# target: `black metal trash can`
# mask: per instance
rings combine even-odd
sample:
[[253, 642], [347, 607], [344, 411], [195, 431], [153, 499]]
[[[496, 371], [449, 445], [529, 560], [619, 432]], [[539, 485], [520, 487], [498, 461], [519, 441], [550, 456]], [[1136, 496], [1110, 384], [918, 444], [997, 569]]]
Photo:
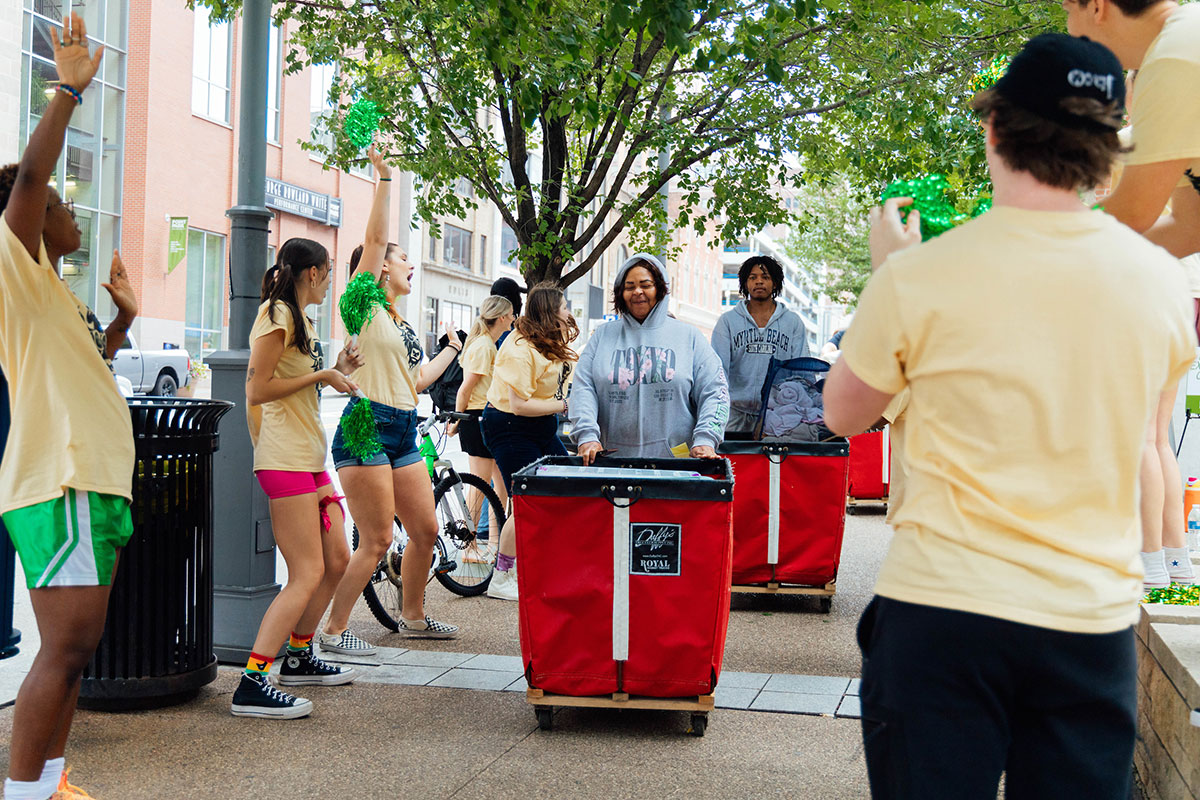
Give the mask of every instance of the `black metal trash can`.
[[[2, 521], [0, 521], [0, 660], [15, 656], [20, 650], [17, 646], [21, 638], [20, 631], [13, 628], [13, 616], [16, 554]], [[7, 383], [4, 375], [0, 372], [0, 461], [2, 461], [11, 419], [9, 409]]]
[[213, 652], [213, 539], [212, 456], [218, 447], [217, 423], [234, 405], [225, 401], [141, 397], [128, 399], [136, 447], [132, 510], [134, 534], [121, 555], [110, 599], [104, 635], [83, 677], [79, 706], [102, 710], [123, 710], [171, 705], [191, 698], [217, 675], [217, 661]]

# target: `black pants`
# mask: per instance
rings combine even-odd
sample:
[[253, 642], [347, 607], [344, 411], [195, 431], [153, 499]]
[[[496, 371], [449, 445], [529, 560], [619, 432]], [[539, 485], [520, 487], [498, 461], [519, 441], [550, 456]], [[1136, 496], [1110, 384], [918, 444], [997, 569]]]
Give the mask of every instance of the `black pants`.
[[995, 800], [1002, 771], [1008, 800], [1068, 800], [1128, 800], [1131, 790], [1131, 767], [1136, 729], [1136, 662], [1133, 628], [1110, 634], [1069, 633], [1010, 622], [986, 616], [875, 597], [858, 625], [858, 641], [863, 653], [862, 728], [872, 797], [876, 800]]
[[506, 488], [511, 496], [513, 475], [521, 469], [544, 456], [564, 456], [568, 453], [557, 435], [557, 416], [553, 414], [536, 417], [523, 417], [501, 411], [489, 405], [484, 410], [481, 421], [481, 428], [484, 440], [503, 476]]

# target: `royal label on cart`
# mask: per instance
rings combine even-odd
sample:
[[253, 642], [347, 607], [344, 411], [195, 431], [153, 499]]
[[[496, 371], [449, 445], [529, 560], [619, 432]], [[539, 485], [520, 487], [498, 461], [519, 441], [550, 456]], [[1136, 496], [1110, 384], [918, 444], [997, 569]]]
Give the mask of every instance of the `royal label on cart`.
[[680, 576], [681, 548], [681, 525], [668, 523], [631, 523], [630, 528], [630, 567], [629, 574], [651, 576]]

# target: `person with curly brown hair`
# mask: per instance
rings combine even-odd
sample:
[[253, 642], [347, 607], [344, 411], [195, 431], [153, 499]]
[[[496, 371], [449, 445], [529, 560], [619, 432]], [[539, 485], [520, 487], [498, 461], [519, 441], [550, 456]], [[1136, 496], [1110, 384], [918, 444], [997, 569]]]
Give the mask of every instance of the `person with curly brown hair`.
[[[517, 319], [514, 334], [508, 337], [497, 354], [482, 420], [483, 437], [499, 468], [510, 496], [514, 474], [542, 456], [567, 456], [566, 449], [558, 437], [558, 415], [568, 413], [567, 393], [577, 355], [569, 344], [578, 337], [579, 329], [569, 310], [564, 293], [554, 282], [544, 282], [530, 288], [524, 316]], [[488, 596], [499, 599], [518, 600], [515, 565], [515, 525], [511, 514], [501, 532], [495, 570], [488, 589]]]
[[132, 535], [131, 500], [134, 446], [130, 414], [110, 371], [111, 360], [138, 308], [119, 258], [114, 254], [111, 283], [105, 285], [119, 311], [115, 320], [103, 331], [91, 310], [74, 295], [57, 272], [58, 261], [82, 245], [72, 206], [50, 185], [72, 115], [100, 65], [102, 47], [90, 54], [83, 19], [72, 13], [51, 37], [59, 83], [28, 143], [20, 164], [0, 169], [0, 365], [9, 381], [12, 422], [0, 475], [0, 514], [21, 560], [42, 644], [16, 699], [5, 797], [9, 800], [64, 800], [88, 796], [67, 782], [63, 759], [83, 672], [101, 637], [120, 550]]

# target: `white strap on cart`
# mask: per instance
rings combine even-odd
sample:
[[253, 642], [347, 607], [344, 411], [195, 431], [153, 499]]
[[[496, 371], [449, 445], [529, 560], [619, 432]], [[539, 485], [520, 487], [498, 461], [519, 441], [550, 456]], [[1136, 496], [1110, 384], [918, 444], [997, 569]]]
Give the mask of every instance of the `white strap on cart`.
[[628, 661], [629, 639], [629, 592], [630, 554], [630, 521], [629, 506], [613, 505], [613, 541], [614, 553], [613, 576], [614, 581], [613, 592], [612, 633], [613, 660], [618, 661]]
[[881, 442], [882, 454], [882, 482], [886, 487], [890, 482], [890, 425], [885, 425], [882, 430]]
[[776, 566], [779, 562], [780, 504], [781, 463], [776, 461], [774, 457], [768, 455], [769, 469], [769, 497], [768, 520], [768, 544], [767, 563]]

